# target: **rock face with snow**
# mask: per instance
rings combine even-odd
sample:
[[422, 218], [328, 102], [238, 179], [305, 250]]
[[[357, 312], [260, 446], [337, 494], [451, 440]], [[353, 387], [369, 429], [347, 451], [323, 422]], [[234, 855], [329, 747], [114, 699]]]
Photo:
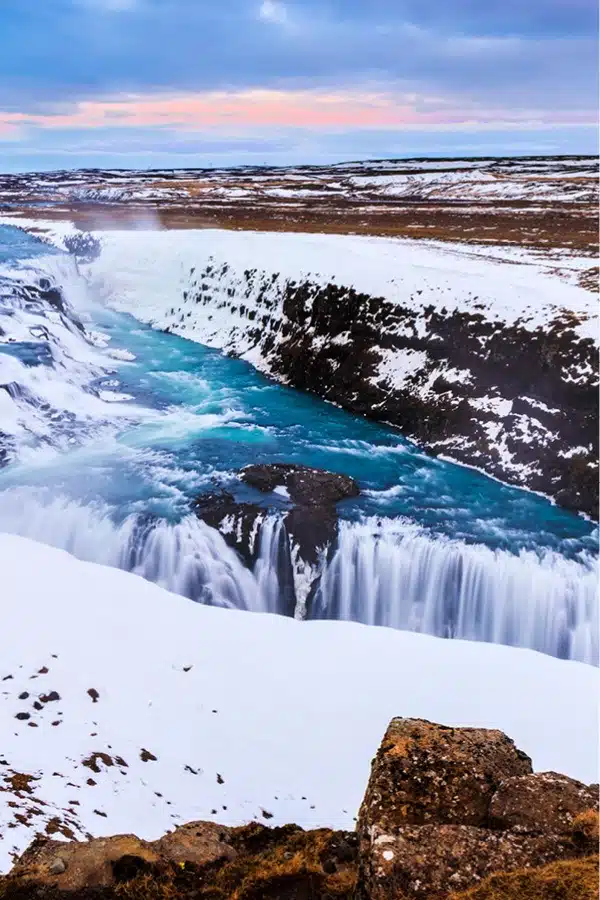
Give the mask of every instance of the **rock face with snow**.
[[[103, 252], [92, 271], [112, 303], [161, 328], [239, 356], [279, 381], [316, 394], [349, 410], [394, 425], [431, 451], [483, 469], [499, 479], [549, 494], [564, 506], [597, 515], [597, 379], [598, 361], [593, 294], [544, 270], [540, 260], [517, 253], [486, 256], [481, 248], [469, 253], [454, 246], [332, 235], [205, 232], [102, 234]], [[163, 273], [172, 268], [173, 283]], [[162, 274], [160, 294], [154, 284]]]
[[[595, 374], [599, 357], [593, 340], [576, 335], [577, 319], [563, 311], [550, 324], [531, 330], [518, 324], [502, 325], [488, 321], [478, 309], [479, 296], [472, 294], [470, 311], [437, 309], [426, 302], [417, 310], [334, 283], [284, 281], [254, 272], [244, 274], [230, 301], [226, 301], [232, 318], [232, 336], [225, 348], [234, 352], [241, 339], [252, 346], [252, 354], [266, 371], [288, 384], [316, 394], [351, 411], [396, 425], [428, 448], [480, 467], [502, 479], [553, 495], [563, 505], [597, 515], [597, 471], [590, 465], [597, 455]], [[219, 290], [211, 265], [201, 273], [199, 288], [181, 308], [182, 313], [193, 303], [199, 304], [198, 316], [209, 315]], [[256, 310], [244, 309], [244, 297], [254, 294]]]
[[317, 565], [320, 557], [335, 541], [337, 534], [337, 521], [336, 504], [345, 499], [357, 497], [361, 492], [355, 479], [345, 475], [328, 472], [305, 466], [281, 464], [247, 466], [240, 475], [244, 482], [265, 494], [276, 493], [290, 500], [293, 507], [284, 517], [283, 521], [291, 542], [304, 562], [312, 566]]

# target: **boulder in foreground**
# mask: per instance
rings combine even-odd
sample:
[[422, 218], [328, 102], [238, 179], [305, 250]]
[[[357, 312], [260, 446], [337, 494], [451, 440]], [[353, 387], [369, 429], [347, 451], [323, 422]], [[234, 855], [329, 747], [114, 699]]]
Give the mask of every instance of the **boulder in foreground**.
[[583, 856], [597, 851], [589, 818], [597, 820], [597, 791], [572, 779], [552, 773], [533, 774], [531, 760], [501, 731], [475, 728], [449, 728], [421, 720], [397, 718], [391, 722], [372, 765], [372, 771], [358, 821], [361, 900], [441, 900], [459, 891], [469, 889], [496, 871], [510, 872]]

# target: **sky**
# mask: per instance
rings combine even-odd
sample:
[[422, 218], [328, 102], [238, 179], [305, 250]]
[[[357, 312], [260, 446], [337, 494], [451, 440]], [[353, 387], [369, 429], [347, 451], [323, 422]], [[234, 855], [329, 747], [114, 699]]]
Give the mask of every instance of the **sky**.
[[597, 5], [595, 0], [220, 0], [0, 0], [0, 171], [15, 171], [83, 167], [143, 168], [315, 163], [369, 158], [597, 153]]

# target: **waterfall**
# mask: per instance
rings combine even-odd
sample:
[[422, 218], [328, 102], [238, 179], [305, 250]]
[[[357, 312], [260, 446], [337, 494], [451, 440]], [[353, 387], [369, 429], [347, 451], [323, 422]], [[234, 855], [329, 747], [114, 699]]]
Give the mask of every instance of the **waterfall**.
[[[220, 533], [191, 514], [176, 524], [146, 516], [131, 515], [120, 524], [115, 524], [111, 509], [103, 504], [85, 505], [64, 497], [43, 498], [35, 490], [15, 489], [0, 493], [0, 530], [25, 536], [68, 551], [78, 558], [131, 571], [169, 590], [203, 603], [262, 612], [266, 607], [259, 583], [251, 571], [245, 568], [237, 554], [228, 546]], [[273, 586], [272, 595], [277, 595]]]
[[574, 561], [549, 551], [542, 554], [523, 550], [518, 555], [442, 538], [432, 538], [415, 528], [384, 521], [359, 524], [341, 522], [337, 548], [322, 578], [312, 605], [312, 617], [346, 619], [442, 636], [528, 647], [558, 657], [598, 663], [597, 565], [588, 555]]
[[[344, 619], [455, 638], [528, 647], [550, 655], [593, 663], [598, 661], [597, 570], [595, 560], [586, 556], [570, 560], [554, 552], [522, 551], [519, 555], [428, 535], [415, 526], [396, 520], [367, 520], [361, 523], [340, 522], [338, 544], [320, 575], [307, 611], [310, 617]], [[221, 534], [190, 514], [177, 523], [134, 514], [117, 524], [112, 510], [103, 504], [85, 505], [64, 497], [44, 496], [43, 492], [21, 488], [0, 492], [0, 530], [23, 535], [64, 549], [82, 559], [125, 569], [198, 602], [248, 610], [291, 615], [304, 605], [304, 596], [299, 596], [294, 554], [279, 516], [266, 516], [260, 527], [254, 569], [246, 568], [239, 556], [225, 541]]]

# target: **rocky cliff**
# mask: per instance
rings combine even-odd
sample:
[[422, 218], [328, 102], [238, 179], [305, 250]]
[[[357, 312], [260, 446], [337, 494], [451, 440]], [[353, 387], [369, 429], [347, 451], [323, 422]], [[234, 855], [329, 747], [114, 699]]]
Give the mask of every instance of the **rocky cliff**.
[[[1, 900], [23, 900], [34, 897], [108, 900], [114, 898], [194, 898], [198, 900], [442, 900], [447, 898], [481, 900], [526, 900], [592, 900], [597, 894], [598, 789], [554, 773], [533, 773], [530, 759], [502, 732], [477, 728], [449, 728], [416, 719], [393, 719], [376, 756], [355, 832], [305, 831], [293, 825], [275, 828], [255, 823], [235, 829], [208, 822], [189, 822], [155, 841], [142, 841], [132, 834], [67, 843], [39, 836], [0, 883]], [[20, 791], [28, 791], [25, 776]]]

